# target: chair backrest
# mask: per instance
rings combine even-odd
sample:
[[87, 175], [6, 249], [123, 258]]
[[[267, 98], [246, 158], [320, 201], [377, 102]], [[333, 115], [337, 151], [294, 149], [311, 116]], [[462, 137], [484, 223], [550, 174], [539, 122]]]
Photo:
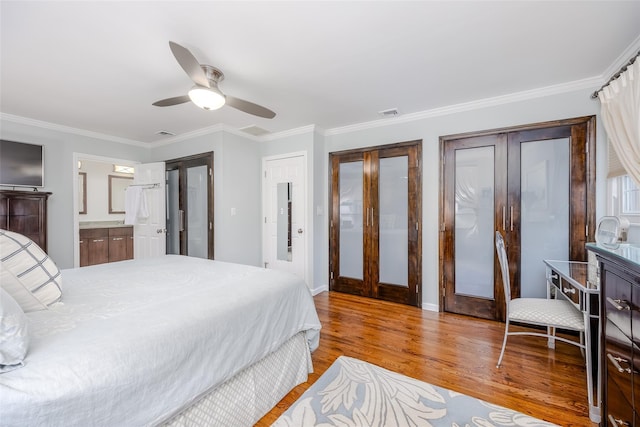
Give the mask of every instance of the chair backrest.
[[509, 272], [508, 261], [504, 241], [502, 236], [500, 232], [496, 230], [495, 244], [498, 257], [501, 269], [501, 272], [504, 289], [505, 297], [505, 301], [508, 303], [511, 299], [511, 294]]

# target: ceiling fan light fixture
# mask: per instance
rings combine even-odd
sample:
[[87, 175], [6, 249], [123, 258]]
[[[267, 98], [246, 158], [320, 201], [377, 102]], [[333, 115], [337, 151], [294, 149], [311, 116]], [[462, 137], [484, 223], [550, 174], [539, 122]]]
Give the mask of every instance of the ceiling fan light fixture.
[[225, 103], [225, 96], [215, 88], [207, 88], [196, 85], [187, 93], [192, 102], [202, 109], [209, 110], [215, 110], [221, 108]]

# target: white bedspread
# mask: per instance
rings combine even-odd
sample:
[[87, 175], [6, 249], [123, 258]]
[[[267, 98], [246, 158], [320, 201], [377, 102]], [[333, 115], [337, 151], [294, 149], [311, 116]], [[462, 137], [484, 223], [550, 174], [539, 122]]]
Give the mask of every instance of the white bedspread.
[[289, 274], [254, 267], [169, 255], [164, 257], [107, 264], [63, 271], [63, 303], [54, 305], [50, 310], [28, 313], [31, 341], [30, 349], [23, 368], [0, 375], [0, 426], [143, 426], [156, 424], [170, 416], [211, 388], [220, 384], [276, 349], [293, 335], [306, 329], [311, 350], [318, 346], [320, 324], [310, 293], [304, 282]]

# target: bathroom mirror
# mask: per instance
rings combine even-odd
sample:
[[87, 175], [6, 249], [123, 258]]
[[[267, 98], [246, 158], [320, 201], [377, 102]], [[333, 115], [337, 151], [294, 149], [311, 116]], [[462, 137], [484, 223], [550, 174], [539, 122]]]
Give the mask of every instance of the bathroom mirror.
[[108, 175], [108, 180], [109, 214], [125, 213], [125, 189], [132, 184], [133, 177], [125, 177], [112, 175]]
[[78, 177], [78, 214], [87, 214], [87, 206], [86, 193], [87, 191], [86, 172], [79, 172]]
[[291, 204], [292, 183], [290, 182], [277, 183], [277, 259], [281, 261], [292, 261], [291, 220], [292, 205]]

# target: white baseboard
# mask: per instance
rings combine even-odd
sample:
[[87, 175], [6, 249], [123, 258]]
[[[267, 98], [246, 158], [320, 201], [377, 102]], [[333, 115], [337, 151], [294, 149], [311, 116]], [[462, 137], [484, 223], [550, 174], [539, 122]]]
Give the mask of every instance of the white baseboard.
[[328, 285], [322, 285], [311, 289], [311, 292], [313, 296], [315, 296], [321, 293], [329, 290], [328, 287]]
[[422, 308], [423, 310], [430, 311], [438, 312], [439, 310], [439, 306], [436, 304], [424, 304], [423, 302]]

